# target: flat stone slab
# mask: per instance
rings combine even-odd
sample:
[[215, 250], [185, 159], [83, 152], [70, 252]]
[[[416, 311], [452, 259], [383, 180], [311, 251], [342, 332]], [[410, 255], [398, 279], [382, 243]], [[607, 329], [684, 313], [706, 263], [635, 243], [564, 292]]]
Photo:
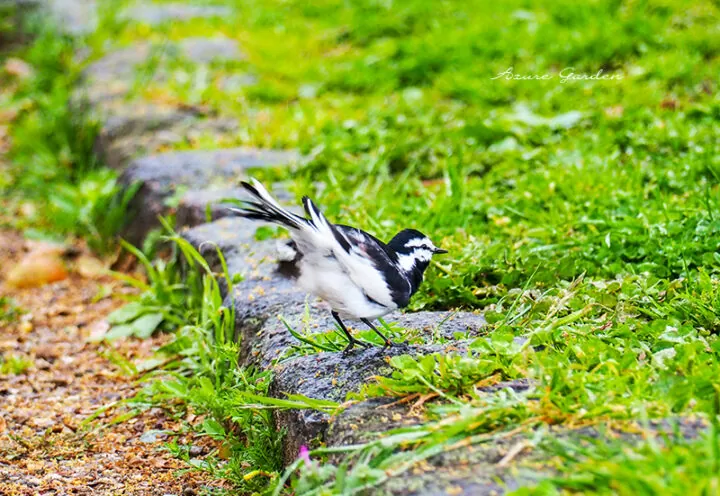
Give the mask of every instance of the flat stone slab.
[[237, 120], [225, 118], [202, 118], [192, 111], [138, 102], [138, 115], [134, 116], [124, 113], [122, 118], [117, 120], [110, 118], [111, 126], [101, 129], [95, 144], [95, 152], [110, 167], [122, 170], [133, 160], [144, 156], [157, 154], [179, 145], [188, 145], [198, 141], [204, 137], [211, 136], [216, 139], [224, 137], [231, 138], [237, 130]]
[[[348, 354], [323, 352], [295, 358], [278, 364], [272, 367], [274, 374], [269, 394], [281, 398], [288, 394], [298, 394], [315, 399], [330, 400], [342, 403], [349, 392], [357, 392], [375, 376], [390, 376], [394, 369], [387, 364], [391, 357], [402, 355], [421, 356], [436, 353], [444, 354], [466, 350], [467, 342], [455, 342], [443, 345], [397, 346], [385, 349], [377, 347], [366, 349], [357, 349]], [[313, 444], [316, 439], [324, 441], [331, 420], [329, 415], [311, 410], [283, 410], [275, 413], [277, 427], [287, 430], [284, 446], [284, 461], [289, 464], [296, 458], [300, 446]], [[347, 422], [337, 419], [336, 440], [340, 431], [371, 434], [376, 431], [365, 429], [359, 430], [357, 422]], [[447, 312], [420, 312], [411, 316], [415, 319], [440, 321]], [[398, 315], [398, 323], [404, 327], [412, 327], [403, 322], [404, 315]], [[329, 314], [321, 328], [328, 329]], [[527, 388], [527, 383], [523, 381], [521, 387]], [[262, 335], [269, 335], [263, 328]]]
[[95, 0], [45, 0], [46, 5], [50, 15], [55, 19], [55, 23], [61, 31], [72, 35], [79, 36], [93, 32], [96, 29], [98, 20], [97, 9], [97, 4]]
[[179, 3], [155, 4], [140, 4], [130, 7], [123, 12], [122, 17], [129, 20], [154, 26], [169, 21], [185, 21], [200, 18], [226, 17], [232, 14], [232, 10], [226, 6], [194, 5]]
[[[490, 443], [461, 448], [428, 459], [414, 466], [403, 475], [392, 478], [374, 490], [373, 494], [426, 495], [467, 494], [493, 496], [533, 483], [552, 474], [550, 470], [529, 469], [516, 466], [500, 466], [499, 462], [517, 444], [528, 439], [527, 434], [516, 434]], [[328, 447], [367, 443], [374, 440], [390, 430], [415, 426], [426, 421], [422, 413], [406, 405], [398, 404], [394, 398], [374, 398], [351, 406], [338, 415], [330, 424], [324, 441]], [[514, 381], [501, 384], [503, 388], [522, 393], [530, 389], [526, 381]], [[529, 452], [524, 452], [516, 457], [516, 462], [528, 458]], [[330, 458], [335, 463], [342, 461], [342, 454]]]
[[[205, 212], [209, 204], [219, 217], [230, 213], [213, 203], [224, 198], [225, 193], [239, 192], [239, 190], [228, 190], [228, 184], [235, 184], [242, 178], [246, 178], [248, 169], [263, 167], [284, 166], [296, 161], [300, 158], [295, 152], [288, 151], [262, 150], [247, 148], [237, 148], [206, 151], [175, 152], [149, 156], [138, 159], [131, 163], [121, 176], [121, 182], [126, 185], [140, 182], [142, 186], [133, 200], [131, 208], [136, 214], [125, 235], [134, 242], [140, 242], [148, 232], [159, 225], [157, 218], [179, 209], [178, 221], [184, 223], [177, 226], [188, 225], [205, 221]], [[179, 195], [178, 202], [182, 207], [175, 207], [167, 201], [175, 195]], [[187, 190], [193, 191], [188, 202], [183, 203], [183, 196]], [[221, 230], [216, 237], [220, 238], [230, 232]], [[201, 200], [203, 194], [208, 203]], [[210, 193], [216, 189], [219, 193]]]
[[101, 103], [109, 99], [125, 97], [135, 85], [145, 86], [150, 82], [164, 82], [171, 76], [167, 66], [171, 60], [186, 61], [194, 64], [205, 65], [217, 62], [241, 61], [245, 58], [237, 41], [226, 37], [191, 37], [180, 40], [163, 43], [155, 43], [141, 42], [131, 46], [111, 51], [99, 59], [89, 64], [83, 71], [85, 92], [90, 103]]
[[230, 137], [235, 134], [238, 126], [236, 119], [204, 115], [208, 112], [203, 109], [144, 100], [133, 91], [153, 83], [165, 82], [174, 75], [169, 63], [174, 60], [186, 61], [199, 65], [243, 60], [244, 56], [236, 40], [225, 37], [192, 37], [174, 42], [152, 44], [145, 42], [110, 52], [100, 59], [88, 65], [83, 72], [83, 84], [74, 97], [74, 106], [81, 104], [89, 106], [89, 111], [102, 126], [96, 145], [96, 153], [112, 168], [122, 168], [132, 159], [141, 155], [156, 153], [164, 148], [191, 141], [205, 135]]
[[[483, 496], [494, 496], [539, 483], [543, 479], [556, 475], [554, 455], [531, 442], [538, 432], [531, 430], [526, 432], [508, 433], [490, 441], [443, 452], [416, 465], [402, 475], [391, 478], [378, 487], [371, 490], [373, 494], [404, 495], [428, 495], [469, 494]], [[338, 415], [331, 424], [325, 439], [327, 446], [343, 446], [371, 441], [393, 429], [413, 426], [423, 422], [422, 415], [405, 405], [399, 404], [388, 398], [376, 398], [351, 406]], [[629, 445], [636, 445], [651, 437], [661, 446], [667, 440], [695, 440], [708, 431], [709, 423], [703, 418], [690, 416], [653, 420], [644, 425], [638, 422], [626, 425], [624, 430], [599, 426], [572, 429], [562, 426], [550, 426], [544, 435], [546, 439], [555, 439], [576, 442], [590, 438], [612, 442], [620, 440]], [[490, 395], [502, 388], [511, 389], [520, 394], [531, 391], [532, 385], [522, 381], [509, 381], [484, 390]], [[512, 451], [523, 445], [527, 447], [516, 452], [511, 460], [503, 461]], [[335, 455], [330, 458], [336, 463], [342, 461], [342, 455]]]

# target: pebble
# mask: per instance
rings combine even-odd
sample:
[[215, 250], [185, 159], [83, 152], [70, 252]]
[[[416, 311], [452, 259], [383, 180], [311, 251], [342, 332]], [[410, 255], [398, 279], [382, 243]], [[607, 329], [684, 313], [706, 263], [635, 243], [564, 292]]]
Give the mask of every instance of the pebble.
[[63, 261], [59, 255], [53, 253], [31, 252], [24, 257], [21, 261], [10, 270], [6, 277], [6, 284], [12, 288], [26, 288], [40, 286], [53, 282], [61, 281], [68, 277], [68, 273]]

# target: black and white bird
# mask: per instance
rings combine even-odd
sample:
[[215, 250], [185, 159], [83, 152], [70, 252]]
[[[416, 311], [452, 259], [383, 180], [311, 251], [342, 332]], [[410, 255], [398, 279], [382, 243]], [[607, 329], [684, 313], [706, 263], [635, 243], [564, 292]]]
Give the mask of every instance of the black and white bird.
[[448, 252], [435, 246], [428, 237], [414, 229], [403, 229], [386, 244], [360, 229], [340, 224], [332, 224], [307, 196], [302, 200], [307, 218], [299, 216], [282, 207], [257, 180], [252, 179], [250, 183], [242, 181], [242, 185], [255, 199], [246, 203], [248, 208], [231, 210], [243, 217], [277, 224], [287, 228], [293, 241], [284, 246], [281, 256], [285, 260], [294, 259], [298, 270], [297, 284], [303, 289], [329, 303], [334, 318], [349, 340], [346, 352], [356, 345], [369, 346], [351, 335], [341, 318], [359, 319], [379, 335], [387, 347], [393, 344], [370, 321], [407, 305], [423, 280], [423, 275], [433, 255]]

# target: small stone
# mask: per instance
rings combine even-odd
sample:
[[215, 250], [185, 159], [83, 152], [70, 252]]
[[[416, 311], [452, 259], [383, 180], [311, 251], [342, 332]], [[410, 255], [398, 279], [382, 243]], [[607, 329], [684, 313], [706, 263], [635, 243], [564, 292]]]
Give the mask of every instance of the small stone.
[[18, 264], [9, 271], [6, 278], [6, 283], [9, 287], [16, 288], [24, 288], [40, 286], [68, 278], [68, 273], [60, 256], [51, 253], [31, 252], [24, 257]]
[[56, 386], [59, 387], [64, 387], [69, 385], [72, 381], [72, 377], [65, 377], [59, 376], [61, 377], [54, 377], [49, 381], [52, 383]]
[[39, 370], [48, 370], [52, 367], [51, 363], [46, 360], [42, 358], [38, 358], [40, 359], [35, 360], [35, 367]]
[[110, 324], [104, 319], [94, 322], [87, 327], [89, 334], [86, 341], [93, 342], [98, 342], [103, 340], [106, 334], [110, 328]]
[[104, 263], [99, 259], [90, 255], [81, 255], [75, 263], [75, 269], [80, 276], [87, 279], [95, 279], [103, 276], [107, 274], [107, 269]]
[[39, 345], [35, 350], [35, 355], [36, 357], [48, 360], [56, 360], [63, 352], [63, 350], [52, 344], [47, 344], [43, 345]]
[[8, 58], [5, 63], [4, 69], [8, 74], [13, 76], [19, 79], [26, 79], [33, 75], [33, 68], [29, 64], [22, 60], [17, 58]]
[[33, 418], [31, 422], [31, 424], [35, 427], [43, 429], [49, 428], [55, 424], [54, 420], [46, 418]]
[[139, 441], [145, 443], [153, 443], [157, 442], [166, 436], [165, 432], [158, 430], [149, 430], [140, 435]]
[[200, 456], [204, 454], [205, 450], [202, 446], [194, 445], [190, 448], [189, 453], [191, 457], [196, 457]]

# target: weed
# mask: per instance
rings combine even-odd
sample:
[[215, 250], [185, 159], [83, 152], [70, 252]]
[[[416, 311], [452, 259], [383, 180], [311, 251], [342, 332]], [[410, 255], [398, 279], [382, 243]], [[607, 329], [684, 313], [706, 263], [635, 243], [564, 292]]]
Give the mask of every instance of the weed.
[[29, 358], [21, 355], [12, 354], [6, 354], [0, 358], [0, 376], [7, 375], [19, 375], [24, 373], [28, 369], [34, 365], [33, 361]]
[[7, 325], [16, 322], [23, 311], [12, 299], [6, 296], [2, 296], [0, 299], [0, 325]]
[[579, 442], [561, 441], [548, 441], [546, 449], [560, 458], [561, 475], [547, 480], [535, 488], [521, 490], [511, 493], [516, 496], [548, 494], [551, 489], [578, 492], [590, 491], [594, 494], [644, 495], [663, 494], [715, 494], [720, 486], [717, 451], [718, 441], [717, 431], [702, 435], [699, 440], [686, 441], [671, 434], [663, 438], [651, 439], [634, 446], [626, 440], [614, 440], [586, 438]]

